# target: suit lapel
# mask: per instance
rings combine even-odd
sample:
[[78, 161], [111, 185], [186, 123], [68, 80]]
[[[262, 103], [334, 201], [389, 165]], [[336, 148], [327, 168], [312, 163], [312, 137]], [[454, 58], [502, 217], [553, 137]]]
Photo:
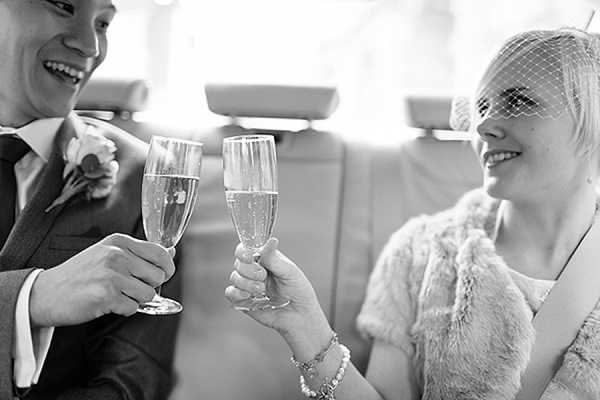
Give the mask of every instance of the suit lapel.
[[51, 156], [42, 174], [40, 182], [17, 221], [4, 247], [0, 253], [0, 271], [20, 269], [24, 267], [48, 232], [57, 216], [64, 206], [64, 203], [45, 213], [45, 209], [60, 195], [64, 183], [62, 176], [64, 168], [63, 152], [68, 142], [75, 134], [73, 122], [70, 118], [66, 118], [56, 135]]

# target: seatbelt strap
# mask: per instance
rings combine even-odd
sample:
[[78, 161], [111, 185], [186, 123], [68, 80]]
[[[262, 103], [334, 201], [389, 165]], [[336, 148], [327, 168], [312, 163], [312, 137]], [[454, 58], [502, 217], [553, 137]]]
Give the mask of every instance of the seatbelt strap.
[[533, 324], [536, 334], [536, 338], [532, 348], [530, 361], [521, 379], [521, 389], [515, 400], [534, 400], [540, 398], [554, 375], [560, 367], [565, 353], [579, 332], [585, 320], [599, 302], [600, 294], [600, 217], [593, 224], [578, 246], [541, 307], [533, 319]]

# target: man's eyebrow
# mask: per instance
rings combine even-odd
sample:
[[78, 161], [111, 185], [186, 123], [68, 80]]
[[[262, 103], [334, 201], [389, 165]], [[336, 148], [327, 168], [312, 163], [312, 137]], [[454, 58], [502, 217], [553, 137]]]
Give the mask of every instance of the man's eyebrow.
[[110, 4], [110, 5], [105, 6], [104, 9], [110, 11], [114, 13], [117, 13], [118, 11], [115, 5], [114, 4]]

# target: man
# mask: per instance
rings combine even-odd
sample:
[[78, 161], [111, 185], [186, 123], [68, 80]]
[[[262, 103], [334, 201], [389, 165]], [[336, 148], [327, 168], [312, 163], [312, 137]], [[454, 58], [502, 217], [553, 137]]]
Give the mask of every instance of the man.
[[[76, 100], [93, 72], [105, 59], [107, 48], [106, 31], [117, 10], [110, 0], [0, 0], [0, 134], [21, 137], [30, 148], [15, 166], [16, 184], [16, 220], [0, 254], [0, 400], [12, 399], [16, 396], [34, 399], [165, 399], [170, 391], [174, 341], [178, 320], [177, 316], [150, 316], [136, 313], [137, 305], [152, 299], [155, 288], [174, 274], [173, 254], [159, 246], [142, 240], [140, 192], [146, 144], [107, 124], [96, 123], [93, 127], [72, 113]], [[91, 130], [114, 142], [118, 171], [116, 178], [100, 196], [87, 196], [81, 191], [54, 203], [67, 183], [63, 179], [65, 164], [63, 156], [71, 139], [86, 136]], [[177, 284], [173, 281], [162, 287], [164, 295], [177, 297]], [[0, 212], [13, 216], [3, 203]], [[8, 185], [0, 181], [0, 192]]]

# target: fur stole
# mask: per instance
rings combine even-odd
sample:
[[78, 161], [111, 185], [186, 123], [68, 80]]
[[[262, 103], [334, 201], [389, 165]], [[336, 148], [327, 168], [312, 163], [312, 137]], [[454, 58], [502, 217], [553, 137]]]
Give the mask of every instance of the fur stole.
[[[410, 221], [392, 236], [371, 276], [366, 299], [358, 319], [358, 327], [364, 334], [396, 345], [412, 356], [414, 366], [421, 384], [424, 400], [468, 399], [513, 399], [520, 387], [520, 377], [527, 365], [535, 334], [531, 321], [534, 316], [522, 293], [510, 277], [508, 267], [496, 253], [490, 235], [493, 230], [499, 201], [491, 198], [481, 188], [466, 194], [453, 209], [431, 216], [421, 216]], [[598, 307], [587, 319], [578, 337], [568, 351], [559, 373], [592, 398], [600, 398], [600, 311]]]

